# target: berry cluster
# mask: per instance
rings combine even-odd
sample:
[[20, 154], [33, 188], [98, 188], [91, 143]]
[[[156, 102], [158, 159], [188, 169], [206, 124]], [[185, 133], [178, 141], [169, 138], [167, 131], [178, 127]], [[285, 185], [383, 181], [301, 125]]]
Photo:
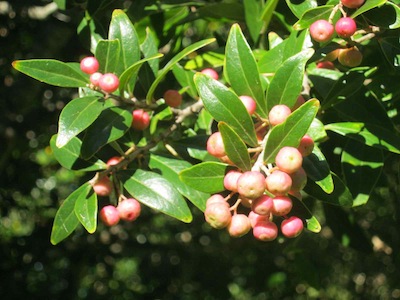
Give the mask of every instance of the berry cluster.
[[132, 198], [128, 198], [121, 201], [116, 207], [112, 205], [108, 205], [103, 207], [100, 211], [100, 218], [105, 225], [109, 226], [113, 226], [119, 223], [120, 220], [131, 222], [137, 219], [141, 212], [141, 205], [136, 199]]
[[[218, 229], [226, 228], [231, 236], [238, 237], [245, 235], [252, 229], [254, 237], [262, 241], [273, 241], [278, 235], [278, 227], [274, 221], [279, 221], [282, 234], [286, 237], [290, 238], [298, 236], [304, 228], [303, 222], [298, 216], [289, 216], [292, 210], [293, 205], [291, 196], [301, 199], [301, 190], [305, 187], [307, 180], [306, 172], [302, 167], [303, 157], [310, 155], [314, 147], [314, 140], [306, 134], [301, 140], [297, 148], [286, 146], [282, 147], [277, 153], [274, 164], [259, 167], [255, 164], [252, 170], [243, 172], [238, 169], [229, 170], [224, 176], [224, 188], [231, 193], [226, 197], [220, 194], [214, 194], [206, 201], [205, 219], [211, 226]], [[270, 110], [267, 121], [260, 118], [261, 122], [256, 122], [260, 143], [265, 137], [267, 130], [284, 122], [292, 112], [292, 109], [285, 105], [276, 105]], [[234, 165], [226, 155], [224, 143], [221, 133], [217, 131], [210, 136], [207, 142], [207, 152], [225, 162]], [[242, 102], [250, 114], [256, 114], [256, 102], [250, 96], [239, 96]], [[293, 110], [300, 106], [305, 100], [300, 96]], [[244, 209], [247, 213], [238, 213], [239, 204]], [[228, 202], [232, 199], [237, 199], [233, 205]], [[255, 152], [253, 159], [256, 159], [259, 153]]]
[[[322, 19], [318, 20], [311, 24], [310, 29], [310, 35], [315, 41], [323, 43], [330, 41], [333, 37], [335, 32], [341, 39], [350, 40], [357, 30], [357, 25], [353, 18], [347, 17], [345, 12], [342, 7], [344, 6], [351, 9], [360, 7], [364, 2], [364, 0], [341, 0], [341, 3], [336, 7], [342, 11], [343, 16], [333, 25], [330, 17], [329, 21]], [[363, 56], [357, 47], [349, 43], [347, 48], [338, 49], [329, 54], [322, 62], [318, 63], [317, 67], [320, 68], [335, 69], [334, 64], [331, 62], [337, 59], [341, 65], [349, 67], [355, 67], [361, 64]]]

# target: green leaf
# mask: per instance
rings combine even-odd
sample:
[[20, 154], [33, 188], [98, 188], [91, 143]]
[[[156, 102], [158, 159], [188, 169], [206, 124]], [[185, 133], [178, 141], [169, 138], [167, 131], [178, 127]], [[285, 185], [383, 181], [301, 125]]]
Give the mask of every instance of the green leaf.
[[308, 182], [304, 190], [307, 194], [314, 198], [323, 202], [335, 205], [347, 207], [351, 207], [353, 204], [353, 198], [348, 188], [339, 177], [335, 173], [331, 173], [334, 185], [334, 189], [332, 193], [328, 194], [323, 191], [317, 184], [312, 181], [308, 181]]
[[313, 49], [307, 49], [289, 58], [279, 67], [269, 85], [267, 93], [267, 104], [268, 112], [274, 106], [280, 104], [284, 104], [290, 107], [293, 107], [297, 100], [297, 99], [301, 92], [305, 66], [309, 58], [313, 55], [314, 51]]
[[233, 89], [238, 96], [245, 95], [252, 97], [257, 102], [257, 111], [262, 118], [267, 116], [265, 99], [260, 79], [258, 68], [250, 47], [247, 42], [238, 24], [234, 24], [231, 28], [227, 41], [225, 57], [225, 72]]
[[325, 127], [326, 130], [330, 130], [347, 137], [355, 140], [369, 146], [389, 151], [400, 154], [400, 137], [396, 134], [394, 130], [390, 130], [377, 125], [367, 123], [355, 122], [344, 122], [340, 123], [336, 123], [328, 124]]
[[[150, 29], [151, 28], [146, 28], [146, 37], [142, 44], [141, 45], [141, 51], [142, 51], [145, 58], [152, 57], [157, 54], [158, 54], [158, 46], [155, 38], [153, 34]], [[155, 77], [157, 75], [159, 68], [159, 59], [153, 59], [155, 60], [148, 61], [149, 65], [153, 72]]]
[[326, 21], [329, 17], [331, 13], [334, 6], [332, 5], [325, 5], [323, 6], [319, 6], [308, 10], [301, 16], [300, 20], [296, 22], [292, 27], [296, 30], [300, 30], [308, 28], [311, 24], [320, 19], [325, 19]]
[[82, 72], [77, 71], [73, 66], [77, 64], [68, 63], [60, 62], [62, 61], [43, 59], [34, 59], [30, 60], [18, 60], [13, 62], [12, 65], [15, 69], [35, 79], [48, 84], [56, 86], [65, 87], [85, 87], [89, 82], [89, 78]]
[[137, 169], [133, 174], [129, 171], [120, 172], [125, 189], [135, 198], [143, 204], [184, 222], [188, 223], [192, 221], [192, 216], [186, 202], [179, 192], [176, 189], [173, 184], [168, 181], [162, 176], [156, 173]]
[[257, 146], [258, 144], [253, 122], [245, 107], [237, 95], [221, 83], [202, 73], [197, 73], [194, 78], [194, 80], [200, 96], [206, 108], [215, 119], [217, 121], [224, 121], [242, 138], [244, 142], [253, 147]]
[[113, 73], [118, 71], [117, 67], [119, 63], [120, 51], [120, 40], [100, 40], [97, 45], [95, 57], [98, 59], [100, 65], [99, 72], [104, 73]]
[[325, 130], [324, 125], [319, 119], [315, 118], [312, 122], [308, 131], [307, 132], [308, 135], [312, 137], [312, 138], [315, 142], [319, 141], [323, 141], [327, 138], [327, 134]]
[[53, 135], [50, 141], [50, 145], [53, 153], [58, 162], [65, 168], [71, 170], [94, 171], [99, 170], [106, 169], [107, 165], [99, 159], [82, 160], [80, 157], [82, 143], [81, 140], [76, 137], [72, 138], [66, 145], [59, 149], [56, 145], [57, 135]]
[[186, 92], [193, 98], [197, 98], [198, 94], [197, 93], [196, 87], [193, 79], [195, 72], [191, 70], [185, 70], [181, 65], [177, 64], [173, 67], [172, 71], [175, 77], [179, 83], [183, 88], [187, 89]]
[[180, 178], [183, 182], [192, 187], [200, 191], [211, 194], [220, 192], [225, 190], [223, 182], [224, 177], [228, 167], [228, 165], [226, 164], [215, 162], [203, 162], [180, 172]]
[[353, 206], [357, 206], [366, 204], [372, 191], [373, 191], [376, 184], [381, 175], [384, 163], [383, 151], [380, 149], [372, 148], [355, 141], [349, 140], [342, 152], [341, 161], [345, 180], [354, 197], [354, 201]]
[[268, 0], [264, 6], [264, 7], [261, 13], [261, 19], [264, 20], [264, 24], [265, 28], [268, 28], [270, 22], [275, 11], [277, 5], [279, 1], [277, 0]]
[[318, 5], [317, 1], [314, 0], [300, 1], [286, 0], [286, 2], [288, 6], [294, 15], [295, 15], [299, 20], [305, 12], [309, 10], [317, 7]]
[[244, 19], [243, 10], [243, 6], [239, 3], [232, 2], [230, 3], [210, 3], [201, 7], [197, 9], [197, 12], [201, 18], [226, 18], [237, 21], [243, 21]]
[[104, 102], [102, 98], [97, 96], [89, 96], [85, 97], [79, 98], [70, 101], [63, 109], [60, 115], [59, 122], [59, 127], [56, 145], [59, 149], [60, 148], [67, 144], [70, 140], [84, 130], [94, 122], [100, 114], [104, 106]]
[[92, 157], [97, 151], [105, 145], [122, 137], [125, 133], [130, 128], [132, 121], [132, 114], [128, 110], [118, 107], [112, 107], [102, 111], [100, 115], [97, 119], [87, 130], [83, 140], [82, 151], [82, 157], [85, 159]]
[[250, 33], [251, 38], [255, 42], [257, 41], [261, 33], [261, 29], [262, 29], [264, 23], [260, 16], [264, 4], [264, 0], [244, 0], [243, 2], [245, 15], [245, 19], [247, 27]]
[[303, 167], [306, 172], [308, 178], [312, 180], [321, 187], [324, 192], [329, 194], [333, 192], [334, 188], [330, 168], [327, 162], [325, 157], [321, 151], [317, 146], [315, 146], [312, 154], [308, 156], [303, 158]]
[[219, 122], [218, 128], [222, 136], [223, 141], [226, 153], [230, 160], [239, 168], [244, 171], [250, 171], [252, 166], [251, 164], [250, 157], [245, 144], [237, 133], [228, 125], [224, 122]]
[[52, 229], [51, 236], [50, 240], [53, 245], [56, 245], [67, 237], [75, 230], [79, 223], [79, 221], [75, 213], [74, 209], [76, 201], [81, 197], [86, 198], [86, 196], [89, 192], [91, 187], [89, 183], [87, 182], [77, 189], [64, 200], [64, 201], [58, 210], [55, 217]]
[[307, 132], [319, 108], [319, 101], [315, 99], [306, 102], [292, 113], [289, 116], [284, 122], [272, 128], [267, 139], [264, 154], [264, 161], [267, 163], [274, 163], [276, 155], [281, 148], [285, 146], [298, 147], [301, 139]]
[[160, 171], [164, 178], [167, 178], [170, 183], [172, 183], [179, 192], [188, 199], [197, 207], [204, 212], [206, 201], [210, 195], [199, 191], [181, 181], [179, 177], [179, 173], [184, 170], [192, 166], [190, 163], [183, 160], [175, 159], [157, 155], [151, 153], [149, 163], [149, 167], [155, 172]]
[[97, 202], [97, 196], [92, 189], [91, 185], [88, 185], [86, 193], [84, 192], [77, 198], [75, 204], [74, 209], [76, 216], [80, 222], [89, 233], [95, 233], [97, 226], [97, 215], [98, 211]]
[[[400, 7], [392, 2], [387, 2], [379, 8], [375, 8], [363, 14], [363, 16], [369, 24], [383, 28], [381, 29], [386, 28], [395, 29], [400, 27]], [[361, 6], [364, 7], [365, 5]]]
[[[380, 6], [386, 3], [388, 1], [386, 0], [367, 0], [369, 1], [365, 1], [365, 2], [361, 7], [354, 11], [354, 13], [350, 16], [353, 18], [354, 18], [372, 9]], [[388, 4], [391, 4], [389, 1]]]
[[140, 58], [140, 46], [139, 39], [137, 35], [136, 31], [133, 25], [123, 10], [119, 9], [115, 9], [112, 14], [112, 18], [110, 24], [108, 38], [110, 40], [119, 40], [120, 50], [118, 64], [114, 69], [117, 74], [120, 74], [129, 67], [136, 63]]
[[269, 74], [270, 73], [275, 73], [282, 64], [285, 59], [284, 58], [284, 54], [285, 46], [288, 42], [288, 39], [286, 39], [265, 53], [262, 57], [258, 62], [258, 67], [260, 72]]
[[307, 206], [305, 202], [298, 199], [294, 197], [290, 197], [292, 198], [293, 206], [292, 211], [291, 209], [290, 215], [293, 215], [305, 220], [306, 226], [306, 228], [310, 231], [314, 233], [319, 233], [321, 230], [321, 226], [319, 222], [316, 217], [315, 217]]
[[209, 39], [208, 39], [197, 42], [191, 45], [180, 52], [171, 59], [164, 67], [159, 73], [155, 80], [150, 87], [147, 94], [146, 99], [148, 104], [152, 103], [154, 93], [159, 83], [163, 80], [166, 75], [174, 66], [174, 65], [186, 56], [195, 51], [205, 46], [214, 42], [216, 40], [213, 38]]

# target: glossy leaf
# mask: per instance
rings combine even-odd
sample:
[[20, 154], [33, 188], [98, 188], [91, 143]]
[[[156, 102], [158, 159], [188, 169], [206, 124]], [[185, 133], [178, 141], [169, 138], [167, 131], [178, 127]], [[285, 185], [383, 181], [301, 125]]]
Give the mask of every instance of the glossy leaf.
[[347, 137], [353, 139], [366, 145], [380, 149], [389, 151], [400, 154], [400, 137], [392, 130], [387, 129], [377, 125], [365, 123], [357, 122], [344, 122], [340, 123], [336, 123], [328, 124], [325, 127], [326, 130], [330, 130]]
[[179, 177], [179, 173], [184, 170], [193, 166], [188, 162], [182, 160], [151, 154], [149, 162], [149, 166], [155, 173], [160, 171], [164, 178], [167, 178], [170, 183], [172, 183], [179, 192], [193, 203], [198, 208], [203, 211], [205, 210], [205, 204], [210, 195], [199, 191], [181, 181]]
[[164, 177], [156, 173], [139, 169], [136, 169], [133, 174], [129, 171], [120, 172], [125, 189], [135, 198], [143, 204], [159, 211], [184, 222], [188, 223], [192, 221], [192, 216], [185, 200], [172, 184]]
[[82, 144], [81, 140], [76, 137], [72, 138], [68, 143], [61, 148], [58, 148], [56, 145], [57, 135], [53, 135], [50, 141], [50, 145], [53, 153], [58, 162], [65, 168], [71, 170], [94, 171], [104, 169], [108, 166], [104, 162], [99, 159], [95, 159], [93, 158], [89, 160], [83, 160], [80, 156]]
[[326, 203], [340, 206], [349, 207], [353, 206], [353, 198], [349, 190], [340, 178], [335, 174], [331, 173], [334, 185], [334, 189], [332, 193], [328, 194], [323, 191], [317, 184], [312, 181], [308, 181], [308, 182], [304, 190], [307, 194], [316, 199]]
[[102, 111], [100, 115], [97, 119], [87, 130], [83, 140], [82, 151], [82, 157], [86, 159], [91, 157], [101, 148], [105, 145], [122, 137], [126, 131], [130, 128], [132, 121], [132, 114], [128, 110], [118, 107], [112, 107]]
[[305, 12], [309, 10], [317, 7], [318, 5], [317, 1], [313, 0], [299, 1], [286, 0], [286, 2], [288, 6], [294, 15], [295, 15], [299, 20]]
[[245, 0], [243, 1], [245, 16], [245, 21], [251, 37], [255, 43], [258, 39], [264, 22], [263, 21], [260, 17], [260, 13], [261, 13], [264, 2], [263, 0]]
[[367, 0], [369, 1], [365, 1], [365, 2], [361, 7], [354, 11], [354, 13], [350, 16], [353, 18], [354, 18], [372, 9], [380, 6], [386, 3], [388, 1], [386, 0]]
[[252, 119], [238, 96], [221, 83], [202, 73], [197, 73], [194, 78], [194, 80], [200, 96], [203, 102], [205, 107], [215, 119], [217, 121], [224, 121], [242, 138], [244, 142], [253, 147], [257, 146], [258, 143]]
[[356, 206], [366, 204], [372, 191], [373, 191], [376, 184], [381, 175], [384, 163], [383, 150], [367, 146], [355, 141], [349, 140], [343, 150], [341, 158], [342, 168], [347, 185], [354, 197], [354, 201], [353, 206]]
[[164, 67], [159, 73], [155, 80], [150, 87], [147, 94], [146, 99], [149, 105], [152, 101], [155, 90], [159, 84], [164, 78], [169, 71], [174, 67], [174, 65], [186, 56], [195, 51], [205, 46], [214, 42], [216, 40], [213, 38], [209, 39], [208, 39], [197, 42], [191, 45], [180, 52], [171, 59]]
[[113, 11], [109, 29], [108, 40], [119, 40], [120, 50], [118, 64], [115, 69], [116, 73], [120, 74], [129, 67], [136, 63], [140, 58], [140, 45], [138, 36], [134, 27], [127, 15], [121, 9], [117, 9]]
[[117, 67], [119, 63], [120, 51], [121, 46], [119, 40], [100, 40], [97, 46], [95, 55], [100, 65], [99, 72], [104, 73], [113, 73], [118, 71]]
[[89, 82], [89, 78], [82, 72], [77, 71], [73, 66], [78, 64], [69, 63], [65, 63], [57, 60], [47, 59], [34, 59], [30, 60], [18, 60], [13, 62], [12, 65], [15, 69], [35, 79], [48, 84], [56, 86], [65, 87], [85, 87]]
[[229, 81], [231, 86], [238, 96], [245, 95], [252, 97], [257, 102], [257, 111], [261, 117], [267, 117], [266, 107], [263, 90], [261, 84], [258, 68], [250, 47], [247, 42], [238, 24], [234, 24], [231, 28], [227, 41], [225, 57], [225, 69], [224, 71]]
[[181, 65], [177, 64], [173, 67], [172, 71], [175, 77], [179, 83], [186, 91], [191, 97], [196, 98], [198, 96], [195, 84], [193, 79], [195, 72], [191, 70], [185, 70]]
[[228, 167], [228, 165], [222, 163], [216, 162], [203, 162], [180, 172], [180, 178], [183, 182], [192, 187], [200, 191], [210, 194], [220, 192], [225, 190], [223, 182], [224, 177]]
[[284, 123], [277, 125], [271, 129], [268, 139], [267, 138], [264, 154], [264, 161], [267, 163], [274, 163], [276, 155], [281, 148], [285, 146], [298, 147], [301, 139], [307, 132], [319, 108], [319, 101], [314, 99], [306, 102], [293, 112], [289, 116]]
[[395, 29], [400, 27], [400, 7], [393, 3], [388, 1], [385, 4], [378, 8], [375, 8], [363, 14], [363, 17], [371, 24], [382, 28], [386, 28]]
[[312, 154], [311, 154], [303, 159], [303, 167], [306, 172], [308, 178], [315, 182], [318, 186], [319, 185], [324, 192], [329, 194], [333, 192], [334, 189], [333, 182], [329, 165], [325, 157], [319, 148], [315, 146]]
[[97, 226], [97, 215], [98, 211], [97, 202], [97, 196], [92, 189], [89, 184], [87, 188], [86, 194], [83, 192], [80, 197], [77, 198], [75, 203], [74, 210], [77, 217], [79, 221], [89, 233], [95, 233]]
[[288, 38], [279, 44], [268, 51], [266, 52], [258, 62], [258, 67], [260, 72], [269, 74], [270, 73], [275, 73], [282, 64], [284, 60], [284, 54], [285, 46], [288, 42]]
[[279, 67], [269, 85], [267, 93], [267, 104], [268, 112], [274, 106], [278, 104], [284, 104], [290, 107], [294, 106], [301, 91], [304, 74], [305, 65], [314, 52], [312, 49], [307, 49], [288, 59]]
[[245, 144], [237, 133], [228, 125], [224, 122], [219, 122], [218, 128], [222, 136], [223, 141], [226, 153], [230, 160], [239, 168], [243, 171], [247, 171], [251, 170], [252, 165], [251, 164], [250, 157]]
[[56, 245], [67, 237], [76, 229], [79, 224], [79, 220], [76, 215], [74, 210], [76, 201], [80, 198], [85, 198], [89, 192], [91, 188], [88, 182], [77, 189], [64, 200], [57, 212], [54, 221], [52, 229], [51, 236], [50, 240], [53, 245]]
[[[157, 54], [158, 54], [158, 48], [156, 40], [150, 28], [146, 28], [146, 37], [142, 44], [141, 45], [141, 51], [142, 51], [145, 58], [152, 57]], [[159, 68], [159, 59], [156, 59], [148, 61], [148, 63], [154, 74], [154, 76], [156, 76], [158, 72]]]
[[315, 118], [312, 122], [308, 131], [307, 132], [308, 135], [311, 136], [314, 141], [314, 142], [323, 141], [327, 138], [327, 134], [325, 130], [324, 125], [319, 119]]
[[325, 6], [320, 6], [307, 10], [301, 17], [301, 19], [294, 24], [293, 27], [296, 30], [300, 30], [308, 28], [311, 24], [320, 19], [325, 19], [326, 21], [329, 17], [331, 13], [334, 6], [332, 5], [323, 5]]
[[60, 115], [59, 122], [59, 127], [57, 139], [56, 144], [58, 148], [60, 148], [67, 144], [70, 140], [84, 130], [93, 123], [100, 114], [103, 109], [104, 103], [103, 99], [97, 96], [86, 96], [88, 97], [78, 98], [70, 101], [63, 109]]
[[261, 19], [264, 20], [264, 26], [267, 28], [269, 25], [273, 15], [275, 11], [275, 9], [279, 1], [280, 0], [268, 0], [264, 6], [264, 7], [261, 13]]

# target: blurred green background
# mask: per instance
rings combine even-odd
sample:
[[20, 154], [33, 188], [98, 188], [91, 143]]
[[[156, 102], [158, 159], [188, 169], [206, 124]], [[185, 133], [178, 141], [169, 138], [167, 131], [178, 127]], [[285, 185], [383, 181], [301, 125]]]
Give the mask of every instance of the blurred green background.
[[[0, 299], [287, 299], [400, 299], [399, 210], [400, 192], [399, 159], [396, 155], [389, 156], [377, 189], [367, 205], [348, 210], [332, 207], [326, 208], [319, 203], [305, 198], [314, 209], [323, 227], [321, 234], [306, 232], [296, 239], [264, 243], [256, 241], [250, 234], [240, 239], [232, 239], [223, 231], [212, 230], [204, 221], [202, 213], [191, 206], [195, 221], [188, 225], [145, 208], [137, 222], [108, 228], [100, 224], [96, 233], [90, 236], [82, 228], [57, 246], [52, 246], [49, 240], [53, 218], [62, 200], [79, 186], [81, 178], [78, 174], [61, 168], [53, 157], [48, 146], [50, 138], [56, 132], [59, 113], [65, 104], [74, 97], [75, 90], [61, 89], [42, 84], [12, 69], [12, 60], [34, 58], [52, 58], [64, 61], [78, 61], [89, 53], [87, 40], [76, 32], [84, 13], [84, 1], [70, 1], [66, 11], [53, 11], [51, 5], [46, 7], [50, 14], [39, 15], [31, 8], [38, 5], [43, 13], [48, 1], [0, 1], [0, 135]], [[226, 39], [227, 28], [233, 23], [232, 16], [201, 17], [163, 33], [159, 23], [169, 14], [158, 7], [149, 17], [138, 15], [139, 7], [147, 5], [146, 1], [105, 1], [102, 17], [106, 25], [114, 7], [127, 8], [132, 18], [151, 25], [160, 32], [160, 46], [174, 40], [174, 46], [213, 35], [222, 40]], [[289, 22], [293, 18], [283, 3], [279, 3], [278, 12]], [[191, 32], [181, 42], [176, 41], [182, 32]], [[284, 26], [274, 22], [270, 25], [276, 30]], [[189, 1], [168, 1], [174, 5]]]

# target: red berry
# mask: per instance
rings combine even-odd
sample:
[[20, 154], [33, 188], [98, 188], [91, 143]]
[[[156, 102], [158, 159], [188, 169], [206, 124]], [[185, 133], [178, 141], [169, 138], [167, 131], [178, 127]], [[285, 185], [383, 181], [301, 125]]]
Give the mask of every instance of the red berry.
[[269, 122], [271, 126], [275, 126], [284, 122], [291, 113], [292, 112], [290, 108], [288, 106], [281, 104], [273, 106], [269, 113]]
[[338, 35], [343, 38], [348, 38], [350, 37], [356, 32], [357, 28], [356, 22], [351, 18], [349, 17], [343, 17], [338, 20], [335, 25], [335, 29]]
[[110, 226], [116, 225], [119, 222], [120, 218], [118, 211], [116, 207], [112, 205], [106, 205], [108, 206], [104, 206], [100, 211], [100, 218], [105, 225]]
[[176, 90], [169, 89], [171, 90], [167, 90], [164, 94], [163, 97], [167, 105], [174, 108], [180, 106], [182, 102], [182, 95]]
[[220, 229], [227, 227], [231, 221], [232, 216], [230, 210], [229, 206], [224, 205], [224, 204], [215, 203], [206, 207], [206, 209], [204, 213], [206, 222], [212, 226], [213, 228]]
[[276, 216], [284, 216], [288, 214], [291, 210], [293, 206], [292, 199], [287, 196], [277, 196], [272, 199], [273, 203], [272, 210], [272, 214]]
[[311, 154], [314, 148], [314, 140], [308, 135], [304, 135], [300, 141], [300, 143], [297, 149], [299, 150], [303, 157], [305, 157]]
[[313, 39], [318, 42], [325, 42], [329, 41], [332, 37], [334, 32], [334, 28], [332, 24], [325, 20], [321, 19], [322, 20], [318, 20], [311, 24], [310, 29], [310, 34]]
[[227, 228], [230, 235], [230, 236], [235, 237], [240, 237], [246, 234], [250, 231], [251, 227], [251, 224], [249, 219], [246, 215], [242, 214], [236, 214], [232, 216], [231, 221], [228, 226]]
[[80, 65], [81, 70], [85, 73], [90, 74], [96, 73], [99, 68], [99, 63], [95, 57], [85, 57], [85, 58], [81, 60]]
[[252, 211], [258, 215], [267, 216], [269, 216], [272, 210], [273, 204], [272, 198], [266, 195], [262, 195], [262, 196], [252, 201], [252, 205], [251, 207]]
[[321, 61], [317, 63], [317, 68], [322, 69], [328, 69], [333, 70], [335, 69], [335, 65], [330, 61]]
[[215, 70], [210, 68], [205, 68], [207, 69], [204, 69], [200, 72], [202, 73], [209, 76], [214, 79], [217, 80], [219, 79], [219, 75], [218, 74]]
[[300, 169], [290, 175], [292, 179], [292, 184], [291, 191], [293, 192], [302, 190], [305, 186], [307, 182], [307, 176], [305, 170], [301, 167]]
[[221, 133], [217, 131], [210, 136], [207, 141], [207, 149], [208, 153], [216, 157], [220, 158], [226, 155], [225, 150], [225, 149]]
[[93, 189], [96, 194], [100, 196], [107, 196], [111, 194], [112, 188], [112, 184], [109, 178], [110, 177], [103, 177], [99, 180], [93, 185]]
[[267, 177], [265, 181], [266, 185], [266, 189], [270, 192], [275, 195], [284, 195], [288, 193], [291, 189], [292, 184], [292, 180], [290, 176], [285, 172], [279, 170], [275, 170], [268, 176]]
[[132, 112], [132, 117], [133, 115], [131, 127], [137, 130], [143, 130], [147, 128], [149, 126], [150, 122], [150, 117], [148, 113], [142, 109], [137, 109]]
[[262, 196], [265, 190], [265, 178], [263, 174], [257, 171], [247, 171], [242, 174], [237, 180], [238, 192], [240, 195], [246, 198], [253, 199], [260, 198], [258, 197]]
[[100, 77], [99, 82], [99, 86], [103, 91], [107, 93], [111, 93], [117, 90], [119, 86], [119, 80], [117, 76], [115, 74], [111, 73], [107, 73]]
[[270, 241], [275, 240], [278, 234], [278, 229], [275, 223], [268, 221], [260, 221], [255, 224], [255, 225], [253, 229], [253, 234], [255, 238], [261, 241]]
[[90, 82], [96, 87], [100, 86], [99, 85], [100, 79], [103, 75], [103, 74], [99, 72], [96, 72], [90, 75]]
[[351, 67], [355, 67], [360, 65], [364, 56], [362, 54], [357, 48], [353, 47], [351, 48], [345, 49], [341, 49], [339, 53], [338, 60], [343, 66]]
[[122, 201], [118, 204], [117, 209], [118, 210], [120, 219], [127, 221], [133, 221], [137, 219], [141, 212], [141, 206], [139, 202], [135, 199], [131, 198], [129, 198]]
[[342, 5], [349, 8], [357, 8], [361, 6], [365, 1], [366, 0], [341, 0]]
[[242, 101], [242, 102], [246, 108], [246, 109], [250, 115], [254, 114], [256, 110], [257, 105], [255, 100], [251, 97], [249, 96], [243, 95], [238, 98]]
[[228, 171], [224, 178], [224, 188], [230, 191], [237, 192], [238, 188], [237, 186], [237, 182], [238, 178], [243, 174], [239, 171], [235, 170], [232, 170]]
[[280, 170], [289, 174], [293, 173], [299, 169], [302, 165], [303, 159], [302, 155], [298, 149], [293, 147], [289, 147], [288, 146], [281, 148], [276, 156], [275, 161], [275, 162], [277, 166]]
[[301, 219], [295, 216], [293, 216], [289, 218], [282, 221], [281, 226], [281, 230], [283, 235], [289, 238], [293, 238], [296, 237], [301, 234], [302, 230], [303, 232], [304, 225]]
[[253, 211], [250, 211], [248, 217], [250, 221], [251, 227], [255, 228], [253, 227], [260, 221], [269, 221], [270, 215], [262, 215], [258, 214]]
[[115, 157], [112, 157], [108, 160], [106, 164], [108, 165], [106, 166], [112, 166], [118, 164], [122, 159], [122, 157], [117, 156], [113, 156]]

